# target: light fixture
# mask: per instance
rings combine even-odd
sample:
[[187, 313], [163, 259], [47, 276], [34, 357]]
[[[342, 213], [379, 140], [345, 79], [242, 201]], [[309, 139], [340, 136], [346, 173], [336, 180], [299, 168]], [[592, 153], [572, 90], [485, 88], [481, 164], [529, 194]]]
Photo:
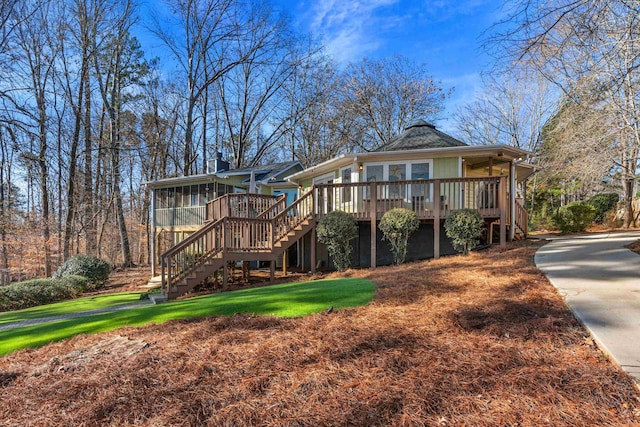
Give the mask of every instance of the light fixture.
[[359, 171], [362, 171], [363, 169], [363, 164], [361, 163], [359, 163], [358, 166]]

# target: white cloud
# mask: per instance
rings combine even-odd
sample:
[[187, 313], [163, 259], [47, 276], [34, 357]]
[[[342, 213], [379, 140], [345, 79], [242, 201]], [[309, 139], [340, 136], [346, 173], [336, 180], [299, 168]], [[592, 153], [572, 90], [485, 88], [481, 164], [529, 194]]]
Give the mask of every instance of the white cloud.
[[311, 14], [310, 25], [312, 32], [321, 35], [329, 54], [339, 63], [345, 63], [358, 60], [379, 49], [384, 42], [380, 29], [392, 22], [398, 23], [400, 21], [391, 16], [383, 16], [384, 9], [397, 3], [400, 0], [322, 0], [314, 3], [309, 12]]

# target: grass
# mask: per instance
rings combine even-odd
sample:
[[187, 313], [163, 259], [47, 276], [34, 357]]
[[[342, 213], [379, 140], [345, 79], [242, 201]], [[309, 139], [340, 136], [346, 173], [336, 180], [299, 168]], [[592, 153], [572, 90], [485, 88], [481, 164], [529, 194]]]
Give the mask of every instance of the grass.
[[61, 315], [93, 310], [113, 306], [133, 303], [140, 300], [141, 292], [130, 292], [128, 293], [118, 293], [79, 298], [66, 301], [9, 312], [0, 313], [0, 324], [36, 319], [45, 317]]
[[[126, 326], [139, 326], [151, 323], [162, 323], [170, 320], [187, 319], [217, 315], [232, 315], [236, 313], [248, 313], [258, 315], [270, 315], [280, 317], [297, 317], [325, 310], [332, 306], [337, 309], [367, 304], [374, 297], [375, 285], [369, 280], [354, 278], [348, 279], [333, 279], [276, 285], [197, 297], [156, 305], [147, 306], [34, 325], [0, 332], [0, 355], [4, 355], [20, 349], [36, 347], [80, 334], [90, 334], [112, 330]], [[48, 311], [61, 313], [61, 307]], [[95, 297], [100, 302], [107, 297]], [[85, 301], [85, 307], [91, 304]]]

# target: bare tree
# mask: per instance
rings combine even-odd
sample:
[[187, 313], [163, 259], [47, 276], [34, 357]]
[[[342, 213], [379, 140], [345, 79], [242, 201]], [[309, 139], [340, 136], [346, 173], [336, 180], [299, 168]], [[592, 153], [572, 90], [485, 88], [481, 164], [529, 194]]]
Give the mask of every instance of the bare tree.
[[252, 31], [248, 34], [239, 34], [236, 43], [238, 52], [247, 52], [243, 61], [219, 78], [217, 86], [222, 119], [226, 131], [228, 148], [233, 155], [233, 162], [235, 167], [258, 164], [271, 148], [280, 141], [290, 124], [286, 109], [282, 109], [285, 99], [285, 88], [299, 67], [303, 67], [311, 54], [308, 50], [301, 50], [298, 45], [299, 41], [290, 30], [287, 21], [277, 14], [266, 4], [253, 6], [247, 13], [245, 24]]
[[207, 90], [231, 69], [247, 60], [259, 46], [253, 45], [250, 49], [244, 50], [236, 43], [240, 39], [252, 36], [253, 28], [240, 21], [242, 14], [235, 0], [188, 0], [184, 1], [168, 0], [168, 4], [173, 12], [174, 21], [169, 25], [158, 16], [153, 17], [154, 22], [151, 30], [168, 49], [177, 61], [186, 83], [186, 102], [184, 122], [183, 175], [189, 175], [193, 172], [197, 154], [195, 147], [199, 119], [196, 115], [198, 105], [203, 99]]
[[29, 86], [24, 88], [24, 92], [32, 97], [34, 104], [33, 113], [28, 106], [21, 108], [21, 112], [32, 125], [29, 137], [37, 142], [37, 151], [27, 150], [24, 154], [25, 158], [35, 163], [38, 171], [38, 178], [40, 189], [40, 204], [43, 229], [44, 265], [44, 270], [47, 277], [51, 275], [52, 269], [50, 231], [49, 157], [49, 116], [48, 112], [49, 104], [48, 93], [53, 77], [55, 58], [58, 54], [59, 47], [56, 42], [49, 18], [51, 3], [41, 5], [36, 2], [28, 2], [17, 15], [19, 23], [16, 27], [16, 47], [19, 51], [19, 59], [17, 66], [29, 82]]
[[539, 147], [541, 133], [545, 124], [555, 109], [557, 102], [548, 82], [544, 79], [534, 74], [520, 71], [507, 73], [496, 76], [487, 77], [484, 83], [484, 91], [472, 101], [458, 108], [454, 115], [457, 124], [458, 132], [462, 135], [464, 140], [472, 144], [488, 145], [493, 144], [509, 145], [536, 153]]
[[563, 91], [566, 97], [576, 103], [582, 103], [584, 108], [592, 108], [609, 115], [607, 122], [614, 137], [609, 146], [610, 157], [613, 163], [611, 167], [617, 168], [626, 207], [625, 226], [630, 226], [633, 219], [632, 200], [640, 146], [640, 111], [636, 105], [640, 87], [638, 68], [640, 64], [640, 3], [621, 0], [606, 1], [588, 0], [567, 2], [535, 0], [522, 0], [515, 5], [507, 19], [496, 27], [495, 35], [488, 42], [506, 62], [522, 64], [533, 67]]
[[343, 77], [343, 113], [351, 117], [354, 122], [359, 124], [359, 128], [352, 129], [354, 137], [353, 143], [368, 151], [386, 143], [418, 119], [436, 120], [444, 108], [444, 101], [449, 94], [427, 72], [424, 64], [418, 64], [401, 55], [390, 58], [374, 61], [365, 59], [358, 63], [350, 64]]
[[94, 55], [94, 68], [98, 81], [104, 111], [108, 121], [108, 150], [110, 158], [110, 170], [112, 178], [112, 183], [113, 200], [120, 237], [120, 243], [123, 266], [127, 267], [133, 264], [128, 232], [126, 224], [121, 187], [121, 177], [122, 125], [121, 118], [128, 96], [126, 91], [128, 86], [136, 84], [142, 74], [146, 73], [146, 65], [143, 60], [139, 44], [135, 38], [131, 37], [129, 31], [133, 22], [133, 6], [131, 2], [118, 3], [119, 8], [113, 8], [115, 30], [108, 40], [102, 50], [102, 55]]

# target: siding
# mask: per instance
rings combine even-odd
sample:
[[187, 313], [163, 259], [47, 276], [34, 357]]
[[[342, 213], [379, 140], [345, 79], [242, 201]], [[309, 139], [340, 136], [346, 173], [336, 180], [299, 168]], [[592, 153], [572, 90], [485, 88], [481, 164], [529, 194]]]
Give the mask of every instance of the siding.
[[455, 178], [459, 177], [458, 171], [459, 163], [458, 157], [454, 157], [450, 158], [433, 158], [434, 165], [433, 178]]

